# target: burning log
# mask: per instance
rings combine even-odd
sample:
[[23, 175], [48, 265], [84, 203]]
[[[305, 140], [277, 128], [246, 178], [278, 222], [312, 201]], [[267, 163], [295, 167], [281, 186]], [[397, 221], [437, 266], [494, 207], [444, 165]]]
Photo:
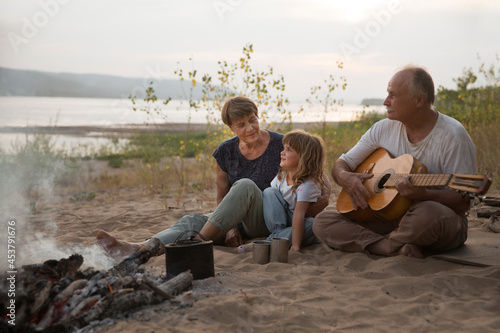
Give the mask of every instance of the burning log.
[[[169, 299], [173, 299], [175, 294], [176, 296], [191, 286], [193, 279], [191, 272], [184, 272], [172, 279], [159, 285], [155, 288], [161, 290], [162, 294], [156, 291], [144, 290], [139, 290], [132, 288], [124, 288], [108, 294], [104, 297], [99, 299], [90, 309], [82, 314], [76, 314], [72, 317], [65, 320], [59, 323], [59, 327], [73, 327], [75, 320], [88, 324], [93, 321], [111, 317], [116, 317], [124, 312], [144, 306], [158, 304], [165, 301], [164, 294], [167, 294]], [[144, 278], [139, 278], [135, 281], [144, 281]], [[150, 280], [148, 283], [155, 285]]]
[[[22, 272], [18, 275], [16, 295], [16, 316], [18, 320], [15, 327], [9, 327], [15, 331], [33, 331], [62, 332], [71, 331], [86, 326], [92, 321], [101, 320], [110, 317], [118, 317], [126, 311], [130, 311], [141, 307], [160, 303], [166, 300], [174, 301], [175, 296], [190, 287], [193, 279], [191, 272], [185, 272], [166, 282], [156, 277], [149, 276], [145, 273], [132, 275], [121, 276], [113, 269], [107, 272], [96, 271], [89, 269], [82, 271], [78, 270], [83, 262], [83, 258], [77, 254], [65, 259], [47, 261], [40, 265], [24, 266]], [[2, 299], [0, 303], [0, 326], [7, 326], [6, 316], [7, 300]], [[0, 282], [0, 292], [4, 293], [5, 282]]]
[[162, 245], [159, 239], [155, 238], [151, 238], [149, 241], [138, 250], [113, 268], [116, 273], [122, 275], [122, 276], [135, 271], [139, 268], [139, 266], [145, 263], [152, 257], [159, 252]]
[[48, 310], [38, 324], [37, 327], [38, 330], [44, 330], [48, 327], [49, 327], [53, 319], [52, 319], [56, 305], [54, 304], [50, 304]]
[[80, 268], [83, 263], [83, 257], [78, 254], [74, 254], [68, 258], [64, 258], [60, 260], [46, 260], [43, 264], [39, 265], [31, 265], [23, 266], [24, 271], [31, 272], [35, 278], [44, 277], [49, 281], [56, 281], [67, 275], [67, 274], [76, 272]]
[[112, 268], [113, 272], [122, 276], [135, 272], [139, 267], [141, 265], [146, 262], [154, 255], [152, 251], [146, 250], [140, 250], [125, 259], [120, 263]]
[[146, 278], [142, 282], [145, 284], [154, 292], [164, 300], [172, 300], [174, 297], [166, 292], [159, 288]]
[[60, 305], [65, 303], [72, 296], [75, 291], [84, 288], [87, 284], [88, 280], [84, 279], [80, 279], [74, 281], [67, 287], [54, 298], [54, 301], [56, 305]]
[[188, 271], [182, 273], [167, 281], [163, 283], [156, 287], [151, 281], [147, 280], [146, 284], [157, 294], [161, 297], [165, 299], [171, 300], [172, 299], [183, 291], [187, 289], [191, 286], [193, 279], [193, 275]]
[[31, 311], [34, 313], [38, 313], [43, 305], [45, 305], [49, 299], [53, 284], [53, 282], [49, 281], [47, 282], [46, 282], [43, 288], [35, 293], [34, 297], [35, 301], [32, 306]]
[[159, 285], [158, 288], [164, 292], [170, 295], [177, 295], [191, 286], [193, 279], [193, 275], [188, 271], [178, 275], [171, 279]]
[[82, 313], [84, 310], [89, 309], [102, 298], [101, 297], [100, 295], [96, 295], [89, 297], [85, 298], [76, 306], [74, 308], [70, 313], [70, 317], [79, 317]]
[[108, 317], [113, 317], [122, 313], [129, 310], [143, 306], [156, 304], [160, 303], [153, 292], [144, 290], [140, 290], [136, 291], [132, 289], [123, 289], [119, 291], [109, 295], [110, 299], [109, 304], [103, 313], [99, 317], [105, 318]]

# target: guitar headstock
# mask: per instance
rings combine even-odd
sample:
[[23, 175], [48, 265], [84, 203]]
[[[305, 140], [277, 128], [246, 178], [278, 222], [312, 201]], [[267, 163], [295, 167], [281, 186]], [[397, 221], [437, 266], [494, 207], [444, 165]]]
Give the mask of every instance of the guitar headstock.
[[484, 176], [480, 175], [476, 175], [454, 174], [451, 178], [447, 186], [453, 189], [464, 192], [473, 193], [477, 195], [481, 195], [485, 194], [488, 190], [491, 184], [491, 180]]

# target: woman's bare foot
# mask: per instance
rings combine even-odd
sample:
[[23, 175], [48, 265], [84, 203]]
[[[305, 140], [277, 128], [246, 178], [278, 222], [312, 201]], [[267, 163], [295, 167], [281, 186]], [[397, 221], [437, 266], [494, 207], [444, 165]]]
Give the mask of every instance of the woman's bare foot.
[[113, 236], [102, 230], [99, 230], [96, 237], [98, 245], [102, 247], [112, 258], [119, 259], [131, 255], [137, 251], [145, 243], [132, 243], [124, 241], [120, 241]]
[[404, 255], [408, 257], [410, 257], [422, 259], [424, 258], [421, 250], [417, 245], [411, 244], [406, 244], [399, 250], [398, 254]]

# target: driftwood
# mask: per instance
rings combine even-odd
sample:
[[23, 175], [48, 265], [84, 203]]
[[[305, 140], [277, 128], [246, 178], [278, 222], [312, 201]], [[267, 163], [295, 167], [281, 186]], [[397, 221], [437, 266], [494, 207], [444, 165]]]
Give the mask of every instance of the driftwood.
[[486, 205], [489, 206], [491, 206], [500, 207], [500, 197], [486, 196], [485, 196], [481, 198], [481, 202]]
[[493, 215], [495, 215], [500, 214], [500, 209], [486, 208], [482, 208], [477, 211], [477, 217], [480, 218], [489, 218]]

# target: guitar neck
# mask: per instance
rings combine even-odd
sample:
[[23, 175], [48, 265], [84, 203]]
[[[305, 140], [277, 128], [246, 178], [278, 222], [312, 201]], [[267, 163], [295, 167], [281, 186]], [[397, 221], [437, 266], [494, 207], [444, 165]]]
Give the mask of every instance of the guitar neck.
[[384, 185], [384, 187], [395, 187], [397, 182], [401, 179], [410, 176], [410, 181], [413, 186], [433, 187], [446, 186], [448, 185], [450, 181], [453, 176], [452, 174], [392, 174], [389, 178]]
[[410, 181], [413, 186], [432, 187], [441, 187], [446, 186], [453, 189], [466, 192], [480, 194], [486, 193], [491, 183], [491, 180], [484, 176], [478, 175], [454, 174], [391, 174], [387, 180], [383, 185], [385, 187], [395, 187], [397, 182], [404, 177], [410, 176]]

